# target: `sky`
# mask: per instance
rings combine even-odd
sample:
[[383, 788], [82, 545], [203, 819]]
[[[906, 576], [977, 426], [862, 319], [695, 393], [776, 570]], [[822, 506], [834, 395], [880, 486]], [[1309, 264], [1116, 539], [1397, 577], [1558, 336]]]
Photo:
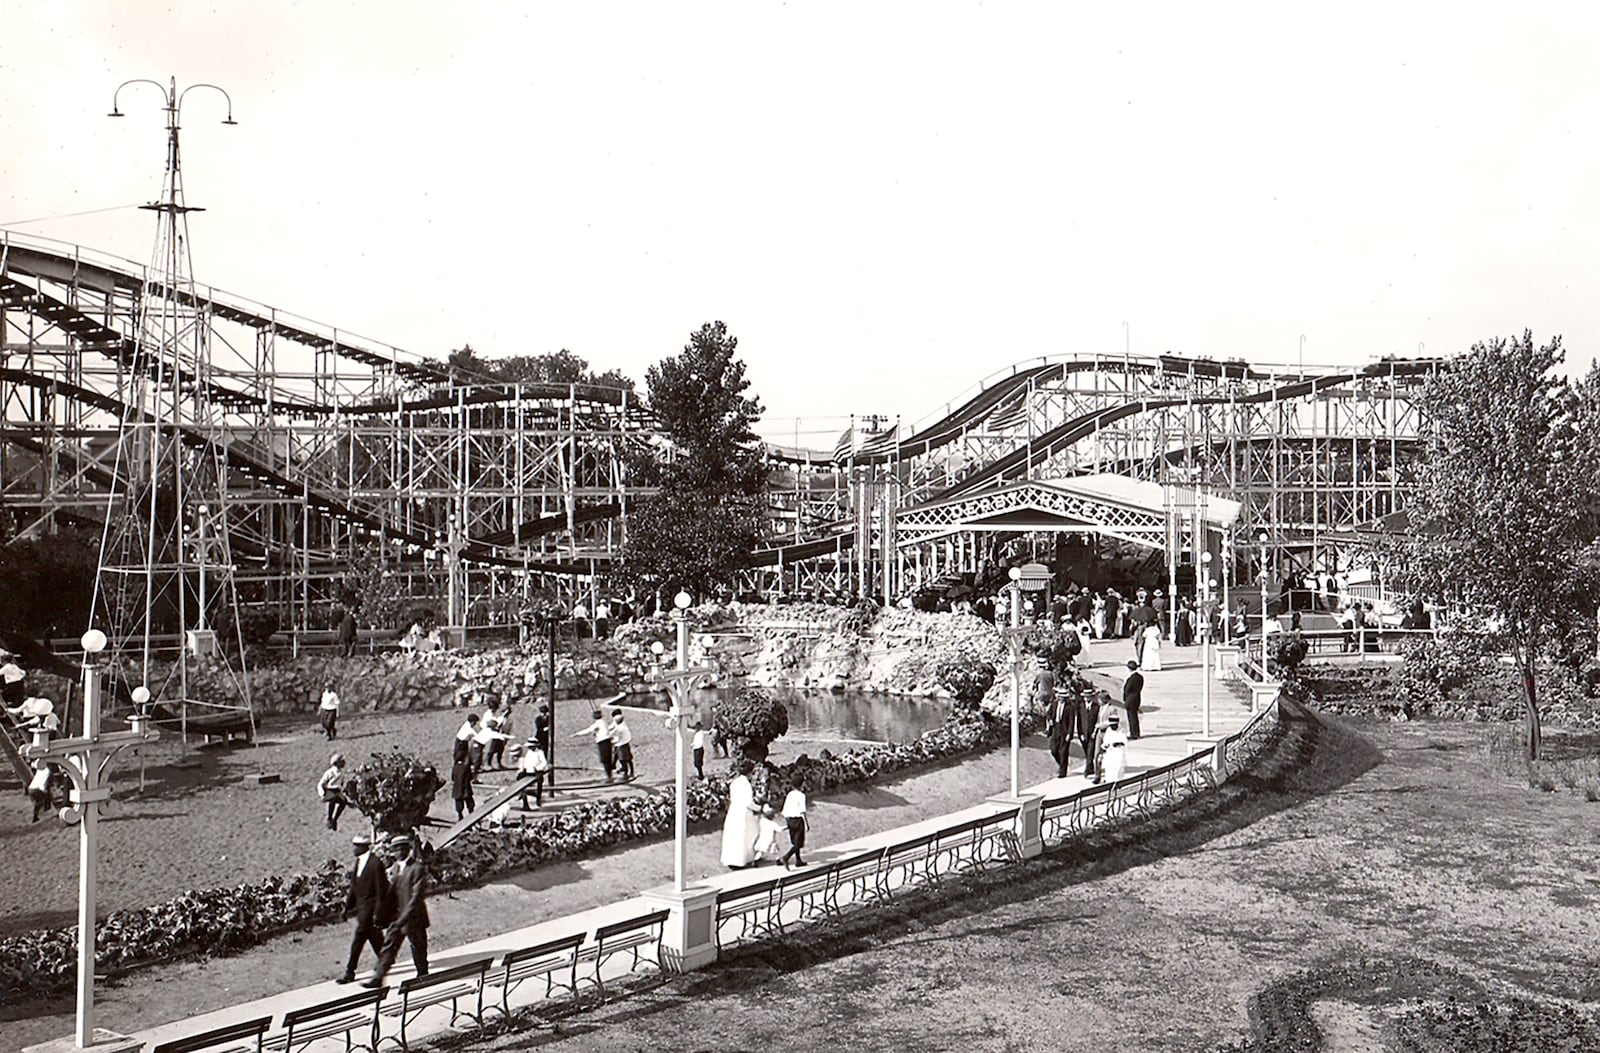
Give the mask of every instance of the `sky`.
[[144, 261], [154, 241], [153, 215], [131, 207], [159, 196], [165, 151], [160, 92], [145, 84], [124, 89], [109, 120], [114, 90], [131, 77], [224, 87], [239, 125], [226, 128], [221, 95], [191, 91], [181, 112], [184, 179], [196, 278], [217, 288], [426, 355], [470, 344], [486, 356], [570, 351], [639, 379], [707, 320], [723, 320], [736, 337], [769, 439], [827, 449], [853, 414], [926, 422], [995, 374], [1042, 355], [1171, 353], [1268, 363], [1357, 364], [1388, 355], [1451, 355], [1499, 335], [1563, 336], [1571, 368], [1585, 370], [1599, 349], [1600, 67], [1600, 4], [831, 2], [623, 3], [216, 0], [10, 0], [0, 51], [0, 227]]

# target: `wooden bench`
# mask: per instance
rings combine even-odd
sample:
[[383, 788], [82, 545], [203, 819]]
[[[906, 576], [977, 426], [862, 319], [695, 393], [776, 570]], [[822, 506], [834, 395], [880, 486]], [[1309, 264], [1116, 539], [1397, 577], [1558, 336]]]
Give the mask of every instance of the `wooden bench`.
[[630, 971], [636, 971], [642, 962], [653, 965], [664, 974], [669, 971], [662, 961], [661, 944], [669, 911], [663, 909], [596, 928], [594, 943], [580, 953], [580, 960], [592, 962], [594, 966], [593, 982], [602, 1002], [606, 996], [602, 967], [610, 957], [623, 953], [631, 954]]
[[[481, 1025], [483, 1017], [483, 991], [489, 967], [494, 959], [490, 957], [404, 980], [399, 987], [400, 1003], [383, 1010], [383, 1015], [397, 1017], [400, 1024], [399, 1039], [391, 1038], [387, 1041], [397, 1041], [401, 1050], [408, 1050], [407, 1024], [425, 1009], [449, 1003], [451, 1015], [448, 1027], [455, 1027], [457, 1020], [464, 1017], [473, 1021], [474, 1025]], [[460, 1004], [464, 998], [470, 1000], [471, 1008], [463, 1009]]]
[[886, 898], [891, 894], [890, 879], [897, 872], [901, 874], [900, 888], [909, 885], [919, 878], [930, 885], [936, 885], [938, 876], [933, 867], [933, 860], [937, 850], [938, 833], [934, 832], [916, 837], [885, 847], [877, 873], [878, 898]]
[[152, 1048], [151, 1053], [252, 1053], [261, 1053], [264, 1037], [270, 1026], [272, 1018], [271, 1014], [264, 1016], [227, 1025], [203, 1032], [161, 1043]]
[[848, 890], [850, 903], [879, 899], [880, 892], [879, 875], [882, 870], [887, 849], [878, 847], [850, 854], [830, 864], [828, 874], [829, 887], [823, 898], [824, 913], [837, 917], [842, 915], [843, 907], [840, 901], [841, 894]]
[[[585, 938], [584, 932], [543, 942], [510, 952], [505, 955], [497, 981], [501, 996], [498, 1008], [505, 1017], [510, 1018], [509, 996], [512, 991], [526, 981], [543, 976], [546, 982], [545, 998], [549, 998], [555, 990], [561, 989], [576, 997], [579, 949]], [[557, 975], [563, 972], [569, 975], [565, 984], [557, 980]]]
[[[379, 1006], [391, 988], [386, 986], [342, 997], [286, 1013], [283, 1020], [284, 1030], [267, 1038], [262, 1046], [262, 1050], [292, 1053], [321, 1040], [338, 1037], [343, 1039], [346, 1052], [361, 1049], [376, 1053], [379, 1040]], [[369, 1041], [359, 1043], [351, 1037], [364, 1028]]]
[[835, 873], [839, 866], [839, 860], [827, 864], [813, 865], [790, 872], [780, 879], [774, 891], [774, 900], [770, 921], [779, 934], [785, 932], [784, 908], [791, 904], [797, 905], [795, 921], [805, 921], [826, 917], [830, 912], [829, 902], [835, 893]]
[[253, 741], [254, 730], [251, 715], [246, 712], [227, 712], [188, 717], [183, 730], [188, 734], [202, 736], [207, 744], [214, 740], [219, 740], [226, 744], [231, 743], [235, 735], [241, 736], [247, 744]]
[[947, 859], [949, 871], [971, 871], [1001, 860], [1020, 861], [1021, 855], [1015, 832], [1015, 823], [1019, 809], [1015, 807], [966, 821], [955, 827], [939, 831], [934, 860]]
[[739, 934], [730, 942], [738, 942], [776, 933], [774, 910], [777, 889], [782, 879], [776, 876], [756, 883], [719, 891], [716, 902], [716, 915], [713, 935], [719, 955], [724, 947], [723, 930], [725, 923], [736, 919], [740, 922]]

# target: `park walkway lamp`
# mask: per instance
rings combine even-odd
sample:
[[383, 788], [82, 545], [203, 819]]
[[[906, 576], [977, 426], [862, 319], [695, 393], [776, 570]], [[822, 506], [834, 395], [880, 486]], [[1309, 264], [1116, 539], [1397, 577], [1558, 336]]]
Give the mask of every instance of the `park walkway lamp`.
[[1021, 654], [1024, 632], [1021, 622], [1022, 598], [1022, 570], [1018, 567], [1011, 567], [1008, 573], [1011, 583], [1007, 586], [1010, 604], [1009, 626], [1006, 633], [1010, 662], [1011, 718], [1010, 775], [1010, 793], [1013, 798], [1020, 796], [1020, 674]]
[[114, 1049], [117, 1037], [103, 1031], [97, 1036], [94, 1024], [94, 997], [97, 825], [100, 806], [111, 798], [110, 782], [102, 781], [111, 758], [124, 748], [157, 740], [159, 732], [148, 727], [149, 691], [141, 686], [135, 693], [137, 707], [129, 731], [102, 733], [100, 723], [102, 672], [97, 659], [108, 643], [105, 633], [91, 627], [80, 640], [83, 651], [83, 717], [80, 736], [53, 740], [50, 731], [35, 730], [32, 742], [19, 751], [26, 759], [54, 763], [71, 781], [70, 805], [60, 811], [62, 821], [79, 824], [79, 890], [77, 1000], [75, 1048], [86, 1049], [100, 1043]]
[[1268, 546], [1271, 540], [1267, 530], [1263, 528], [1258, 532], [1257, 539], [1260, 546], [1261, 571], [1260, 576], [1261, 602], [1261, 672], [1263, 679], [1267, 678], [1268, 661], [1267, 654], [1267, 629], [1269, 613], [1268, 601], [1269, 563]]
[[[1202, 592], [1201, 605], [1202, 616], [1200, 622], [1202, 653], [1201, 671], [1202, 675], [1202, 737], [1210, 738], [1212, 654], [1212, 638], [1216, 612], [1213, 605], [1217, 582], [1210, 576], [1213, 556], [1209, 549], [1201, 553], [1201, 569], [1200, 580]], [[1223, 611], [1223, 620], [1228, 612]]]
[[[693, 600], [688, 592], [679, 591], [674, 598], [674, 608], [671, 615], [676, 631], [676, 661], [674, 670], [664, 672], [658, 667], [653, 677], [655, 682], [665, 687], [672, 702], [665, 726], [674, 731], [675, 747], [674, 850], [674, 892], [682, 893], [685, 889], [687, 829], [686, 775], [688, 720], [691, 709], [687, 704], [692, 692], [704, 683], [714, 670], [710, 667], [689, 667], [689, 625], [688, 610]], [[666, 649], [660, 641], [655, 641], [650, 648], [660, 661]]]

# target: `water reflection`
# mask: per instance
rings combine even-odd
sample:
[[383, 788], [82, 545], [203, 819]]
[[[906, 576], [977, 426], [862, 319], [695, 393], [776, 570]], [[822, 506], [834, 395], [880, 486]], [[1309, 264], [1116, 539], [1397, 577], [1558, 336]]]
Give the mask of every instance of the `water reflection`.
[[[943, 723], [948, 712], [947, 701], [847, 691], [839, 694], [817, 689], [811, 692], [782, 688], [765, 688], [767, 692], [785, 705], [788, 711], [790, 726], [785, 741], [841, 741], [908, 742]], [[708, 712], [718, 697], [732, 695], [732, 687], [696, 691], [696, 701]], [[665, 694], [632, 696], [628, 703], [666, 710], [670, 706]]]

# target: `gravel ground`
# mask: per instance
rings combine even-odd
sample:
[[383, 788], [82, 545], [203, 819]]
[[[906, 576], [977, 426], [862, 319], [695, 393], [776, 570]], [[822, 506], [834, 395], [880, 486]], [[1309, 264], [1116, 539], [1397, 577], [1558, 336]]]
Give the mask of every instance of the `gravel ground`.
[[1467, 725], [1351, 725], [1310, 719], [1285, 740], [1270, 768], [1161, 820], [1031, 862], [813, 928], [703, 971], [522, 1033], [443, 1044], [456, 1050], [892, 1050], [1205, 1050], [1252, 1035], [1281, 1034], [1281, 1000], [1261, 997], [1271, 984], [1294, 990], [1297, 976], [1366, 962], [1377, 975], [1407, 977], [1306, 998], [1322, 1035], [1311, 1047], [1263, 1042], [1258, 1049], [1393, 1050], [1393, 1024], [1412, 998], [1441, 998], [1460, 992], [1504, 1004], [1517, 997], [1570, 1000], [1593, 1012], [1600, 994], [1594, 963], [1600, 951], [1600, 886], [1589, 863], [1600, 807], [1576, 794], [1538, 793], [1491, 770], [1483, 746], [1485, 728]]
[[[263, 877], [313, 871], [326, 859], [347, 857], [350, 834], [365, 827], [364, 817], [348, 811], [338, 832], [327, 830], [314, 787], [335, 749], [345, 755], [352, 771], [372, 753], [398, 746], [433, 761], [448, 781], [451, 743], [466, 711], [445, 709], [344, 716], [336, 743], [326, 743], [313, 715], [266, 719], [254, 748], [242, 745], [183, 749], [174, 734], [148, 749], [145, 791], [139, 792], [138, 760], [124, 754], [112, 767], [116, 798], [102, 819], [98, 893], [99, 912], [161, 901], [187, 889], [224, 886]], [[19, 793], [0, 814], [0, 853], [30, 860], [27, 867], [0, 867], [0, 934], [76, 924], [78, 832], [52, 817], [30, 824], [31, 806]], [[591, 700], [558, 701], [556, 758], [563, 785], [604, 782], [590, 740], [570, 737], [590, 721]], [[659, 713], [624, 709], [633, 728], [638, 788], [669, 783], [672, 777], [672, 740]], [[801, 732], [776, 740], [771, 755], [779, 761], [827, 747], [841, 753], [851, 744]], [[532, 708], [519, 705], [514, 712], [514, 732], [532, 733]], [[434, 800], [434, 817], [455, 820], [448, 787]], [[509, 774], [489, 775], [476, 795], [481, 804]], [[279, 782], [257, 783], [261, 772], [277, 775]], [[185, 757], [198, 767], [178, 767], [173, 762]]]

